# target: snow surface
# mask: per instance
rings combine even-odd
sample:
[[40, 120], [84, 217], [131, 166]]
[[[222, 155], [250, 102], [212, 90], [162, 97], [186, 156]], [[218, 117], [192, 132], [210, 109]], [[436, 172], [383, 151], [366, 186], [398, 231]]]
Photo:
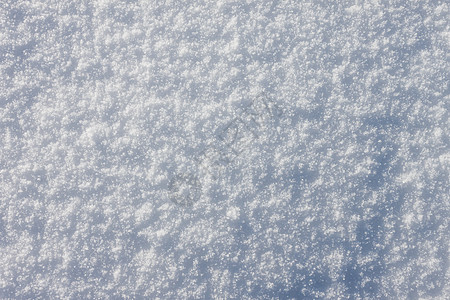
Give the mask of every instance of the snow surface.
[[0, 0], [0, 298], [55, 298], [84, 299], [101, 298], [224, 299], [450, 299], [449, 248], [449, 178], [450, 4], [446, 1], [281, 1], [19, 0]]

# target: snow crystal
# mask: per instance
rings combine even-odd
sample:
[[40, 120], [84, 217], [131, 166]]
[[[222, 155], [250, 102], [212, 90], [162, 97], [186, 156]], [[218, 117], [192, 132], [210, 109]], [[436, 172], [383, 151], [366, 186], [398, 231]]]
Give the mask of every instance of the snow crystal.
[[449, 299], [449, 212], [450, 206], [449, 89], [449, 4], [444, 1], [273, 1], [33, 0], [19, 0], [0, 3], [0, 254], [0, 298], [34, 299], [39, 298], [90, 299], [100, 298], [227, 299]]

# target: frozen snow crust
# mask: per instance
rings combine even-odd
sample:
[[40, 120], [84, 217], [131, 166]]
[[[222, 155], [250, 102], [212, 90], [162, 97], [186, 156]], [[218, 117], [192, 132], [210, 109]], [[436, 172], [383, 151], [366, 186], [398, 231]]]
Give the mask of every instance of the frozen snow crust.
[[220, 299], [449, 299], [449, 74], [450, 13], [447, 1], [137, 1], [1, 0], [0, 13], [0, 298], [58, 298], [81, 299], [105, 298]]

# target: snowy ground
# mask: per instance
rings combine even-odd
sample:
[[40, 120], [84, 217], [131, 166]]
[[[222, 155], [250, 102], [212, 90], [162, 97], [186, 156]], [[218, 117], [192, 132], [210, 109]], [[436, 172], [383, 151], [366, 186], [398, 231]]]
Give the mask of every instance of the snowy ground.
[[449, 299], [449, 211], [450, 6], [447, 1], [261, 1], [41, 0], [1, 0], [0, 11], [0, 298], [66, 298], [259, 299]]

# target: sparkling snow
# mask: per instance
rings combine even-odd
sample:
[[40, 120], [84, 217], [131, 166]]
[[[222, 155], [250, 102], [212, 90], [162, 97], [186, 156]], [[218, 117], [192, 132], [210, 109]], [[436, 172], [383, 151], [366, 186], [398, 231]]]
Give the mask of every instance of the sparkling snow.
[[135, 299], [449, 299], [450, 121], [450, 5], [445, 1], [282, 1], [27, 0], [1, 0], [0, 11], [0, 298], [41, 299]]

